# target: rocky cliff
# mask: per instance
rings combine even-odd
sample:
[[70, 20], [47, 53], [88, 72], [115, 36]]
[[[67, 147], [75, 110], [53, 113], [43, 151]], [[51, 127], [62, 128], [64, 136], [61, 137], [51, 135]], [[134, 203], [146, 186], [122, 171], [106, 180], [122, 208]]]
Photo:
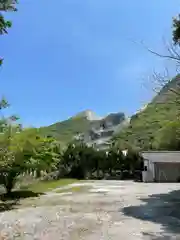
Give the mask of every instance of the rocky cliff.
[[70, 118], [64, 121], [53, 124], [49, 126], [40, 128], [40, 132], [44, 135], [49, 135], [54, 137], [59, 140], [64, 144], [66, 144], [74, 139], [82, 140], [90, 145], [97, 145], [101, 142], [109, 141], [112, 137], [115, 132], [121, 131], [122, 128], [127, 125], [128, 121], [123, 113], [111, 113], [104, 117], [100, 117], [90, 110], [85, 111], [81, 112]]
[[87, 131], [79, 135], [78, 138], [76, 135], [76, 139], [79, 139], [83, 141], [90, 146], [92, 146], [96, 147], [100, 149], [105, 149], [111, 144], [111, 140], [115, 133], [119, 132], [124, 126], [128, 124], [129, 121], [126, 118], [124, 114], [125, 113], [112, 113], [101, 119], [99, 120], [94, 120], [90, 122], [90, 129]]

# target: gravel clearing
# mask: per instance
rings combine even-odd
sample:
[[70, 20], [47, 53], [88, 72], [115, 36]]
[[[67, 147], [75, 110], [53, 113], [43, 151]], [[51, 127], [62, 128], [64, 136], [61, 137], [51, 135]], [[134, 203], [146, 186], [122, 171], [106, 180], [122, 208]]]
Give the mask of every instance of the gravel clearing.
[[[23, 240], [21, 239], [30, 240], [34, 239], [53, 240], [102, 240], [116, 240], [125, 239], [129, 240], [148, 239], [159, 240], [164, 239], [169, 240], [180, 239], [180, 184], [169, 184], [165, 183], [161, 184], [155, 183], [136, 183], [129, 181], [92, 181], [94, 182], [81, 183], [77, 185], [88, 186], [87, 189], [81, 192], [68, 192], [62, 193], [48, 192], [47, 195], [43, 195], [36, 199], [24, 200], [21, 209], [17, 209], [0, 213], [0, 240]], [[72, 184], [68, 187], [76, 186], [76, 184]]]

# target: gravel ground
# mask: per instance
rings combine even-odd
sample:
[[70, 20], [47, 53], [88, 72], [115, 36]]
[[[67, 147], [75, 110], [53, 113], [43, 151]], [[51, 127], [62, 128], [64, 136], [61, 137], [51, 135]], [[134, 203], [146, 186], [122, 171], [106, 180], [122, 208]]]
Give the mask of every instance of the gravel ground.
[[[80, 192], [73, 193], [69, 192], [61, 193], [50, 192], [34, 200], [24, 200], [23, 204], [20, 209], [13, 210], [0, 213], [0, 229], [1, 233], [0, 240], [10, 239], [23, 240], [21, 239], [30, 240], [34, 239], [53, 240], [84, 240], [82, 239], [91, 240], [116, 240], [125, 239], [130, 240], [147, 239], [159, 240], [164, 239], [168, 240], [175, 239], [180, 239], [180, 184], [136, 183], [129, 181], [96, 181], [87, 183], [81, 183], [81, 185], [88, 185], [87, 189]], [[68, 187], [77, 186], [75, 183]]]

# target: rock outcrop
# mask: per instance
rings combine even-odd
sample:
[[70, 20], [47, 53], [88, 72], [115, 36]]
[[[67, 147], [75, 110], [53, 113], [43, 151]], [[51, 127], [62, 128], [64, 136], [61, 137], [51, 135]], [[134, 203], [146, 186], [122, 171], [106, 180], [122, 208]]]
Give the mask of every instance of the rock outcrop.
[[77, 137], [76, 135], [76, 139], [83, 141], [89, 146], [91, 146], [95, 147], [99, 149], [107, 149], [111, 143], [111, 140], [114, 134], [121, 130], [124, 126], [128, 124], [129, 120], [125, 117], [124, 113], [112, 113], [99, 120], [95, 120], [91, 121], [90, 125], [90, 129], [86, 132], [78, 135]]

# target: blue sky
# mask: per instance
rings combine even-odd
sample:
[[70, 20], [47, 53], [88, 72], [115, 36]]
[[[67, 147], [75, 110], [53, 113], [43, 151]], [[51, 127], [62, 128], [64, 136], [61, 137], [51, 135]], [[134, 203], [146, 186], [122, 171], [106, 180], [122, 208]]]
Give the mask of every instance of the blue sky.
[[25, 125], [41, 126], [50, 124], [65, 119], [78, 112], [87, 109], [91, 109], [101, 116], [108, 113], [121, 111], [129, 115], [133, 113], [152, 98], [153, 94], [150, 88], [144, 86], [144, 82], [151, 74], [154, 68], [158, 71], [162, 70], [161, 60], [149, 54], [140, 44], [133, 43], [142, 41], [148, 46], [158, 51], [164, 51], [163, 38], [171, 41], [171, 31], [172, 17], [180, 12], [179, 0], [168, 1], [162, 0], [153, 0], [149, 1], [139, 0], [49, 0], [19, 0], [18, 13], [8, 14], [8, 18], [12, 19], [13, 26], [8, 35], [1, 37], [1, 54], [5, 59], [4, 64], [0, 71], [1, 79], [1, 94], [5, 96], [12, 105], [8, 113], [12, 112], [18, 114]]

